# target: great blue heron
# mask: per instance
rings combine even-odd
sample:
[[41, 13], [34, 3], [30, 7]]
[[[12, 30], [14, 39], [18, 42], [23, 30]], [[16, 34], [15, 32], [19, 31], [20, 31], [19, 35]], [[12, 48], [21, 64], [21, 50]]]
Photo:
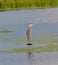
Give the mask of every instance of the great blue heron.
[[32, 24], [29, 24], [26, 34], [28, 42], [30, 43], [31, 42], [30, 38], [32, 30]]

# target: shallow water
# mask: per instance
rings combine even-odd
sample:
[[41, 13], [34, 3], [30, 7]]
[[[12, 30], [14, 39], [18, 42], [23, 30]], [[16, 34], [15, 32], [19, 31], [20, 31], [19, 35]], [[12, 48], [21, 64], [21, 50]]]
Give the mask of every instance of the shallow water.
[[27, 52], [29, 53], [22, 53], [8, 54], [4, 54], [0, 53], [0, 65], [57, 65], [58, 63], [58, 52], [39, 52], [41, 53], [37, 52], [33, 52], [35, 53]]
[[[23, 48], [27, 48], [28, 47], [27, 43], [21, 43], [23, 42], [19, 43], [21, 42], [17, 43], [19, 42], [15, 43], [10, 43], [4, 42], [0, 42], [0, 50], [10, 50], [15, 48], [15, 49], [19, 48], [17, 49]], [[47, 46], [49, 44], [44, 44], [36, 43], [32, 43], [32, 47], [38, 47], [43, 46]]]
[[[32, 47], [37, 47], [50, 45], [46, 43], [43, 43], [43, 41], [47, 40], [46, 39], [50, 40], [49, 43], [51, 43], [51, 40], [53, 41], [54, 40], [53, 38], [57, 39], [58, 41], [58, 24], [53, 24], [55, 23], [58, 21], [58, 8], [53, 9], [53, 8], [51, 9], [44, 9], [28, 10], [12, 11], [4, 12], [0, 12], [0, 31], [2, 31], [6, 29], [15, 32], [13, 33], [0, 33], [0, 50], [9, 50], [21, 48], [25, 48], [29, 47], [25, 44], [27, 44], [26, 35], [26, 31], [28, 27], [29, 22], [30, 23], [33, 23], [34, 25], [32, 28], [32, 34], [31, 39], [36, 39], [35, 41], [31, 41], [32, 43]], [[0, 52], [0, 65], [58, 65], [58, 52], [34, 52], [28, 51], [30, 52], [26, 51], [28, 52], [16, 53], [17, 52], [13, 53], [4, 53]], [[37, 42], [37, 39], [42, 41], [43, 39], [42, 43]], [[51, 36], [49, 37], [43, 38], [45, 37], [42, 37], [46, 35], [47, 35]], [[58, 42], [53, 43], [55, 44], [55, 43], [57, 44]], [[49, 24], [47, 24], [48, 22]], [[51, 22], [52, 24], [50, 24]], [[6, 24], [8, 25], [5, 25]]]

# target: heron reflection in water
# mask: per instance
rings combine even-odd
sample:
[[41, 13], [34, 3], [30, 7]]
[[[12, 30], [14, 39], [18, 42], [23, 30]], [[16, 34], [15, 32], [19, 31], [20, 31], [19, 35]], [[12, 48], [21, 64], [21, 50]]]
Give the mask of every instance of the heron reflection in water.
[[28, 53], [28, 59], [29, 65], [34, 65], [33, 53], [30, 51]]
[[32, 24], [29, 24], [26, 34], [28, 42], [29, 42], [28, 45], [32, 45], [31, 42], [30, 35], [31, 37], [32, 28]]

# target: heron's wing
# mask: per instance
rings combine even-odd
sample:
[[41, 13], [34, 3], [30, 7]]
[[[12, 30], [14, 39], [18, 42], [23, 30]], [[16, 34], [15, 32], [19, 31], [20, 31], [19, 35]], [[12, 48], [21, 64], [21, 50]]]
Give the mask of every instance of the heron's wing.
[[26, 34], [30, 33], [29, 32], [29, 29], [28, 28]]

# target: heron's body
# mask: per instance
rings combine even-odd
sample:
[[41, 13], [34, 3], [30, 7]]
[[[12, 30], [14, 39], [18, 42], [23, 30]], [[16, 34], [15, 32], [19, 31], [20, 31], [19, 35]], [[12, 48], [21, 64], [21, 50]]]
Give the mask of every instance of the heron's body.
[[29, 23], [29, 28], [28, 28], [26, 33], [28, 42], [30, 42], [30, 38], [32, 29], [32, 25], [30, 24]]

